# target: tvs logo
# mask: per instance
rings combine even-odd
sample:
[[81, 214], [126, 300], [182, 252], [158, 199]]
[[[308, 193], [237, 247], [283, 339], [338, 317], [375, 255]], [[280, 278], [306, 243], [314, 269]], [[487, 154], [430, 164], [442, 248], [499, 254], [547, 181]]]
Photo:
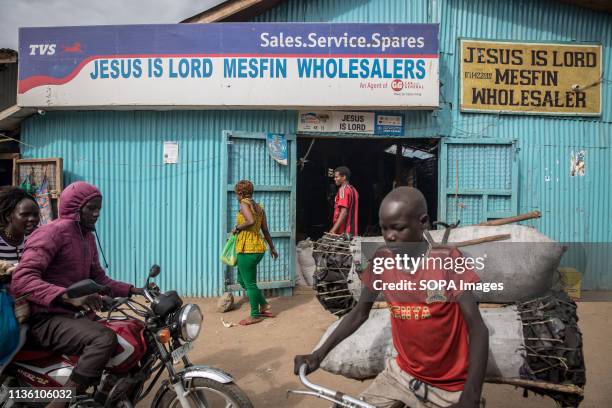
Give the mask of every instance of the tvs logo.
[[[30, 55], [34, 56], [37, 55], [46, 55], [50, 56], [55, 54], [58, 49], [57, 44], [29, 44], [30, 51]], [[83, 52], [81, 46], [80, 42], [76, 42], [70, 45], [61, 46], [62, 51], [66, 53], [79, 53]]]
[[75, 42], [75, 43], [69, 46], [63, 46], [63, 51], [69, 53], [75, 53], [82, 52], [81, 45], [79, 42]]
[[403, 81], [399, 79], [395, 79], [397, 80], [393, 80], [391, 84], [391, 88], [395, 91], [401, 91], [404, 87]]
[[30, 54], [28, 55], [54, 55], [56, 51], [56, 44], [33, 44], [29, 45], [30, 50]]

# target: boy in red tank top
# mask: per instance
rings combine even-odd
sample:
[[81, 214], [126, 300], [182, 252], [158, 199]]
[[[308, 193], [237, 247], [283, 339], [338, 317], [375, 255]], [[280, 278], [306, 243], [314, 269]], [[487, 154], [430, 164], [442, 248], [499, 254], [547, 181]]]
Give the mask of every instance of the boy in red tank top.
[[[462, 290], [466, 283], [475, 283], [480, 281], [473, 269], [467, 267], [461, 254], [456, 248], [438, 248], [429, 250], [422, 236], [429, 223], [425, 198], [415, 188], [401, 187], [394, 190], [385, 197], [379, 211], [381, 228], [387, 246], [377, 252], [375, 257], [382, 260], [407, 255], [415, 259], [421, 257], [424, 262], [407, 268], [390, 263], [391, 267], [373, 269], [373, 261], [361, 277], [364, 286], [359, 302], [320, 348], [305, 356], [295, 356], [295, 374], [304, 362], [308, 365], [307, 373], [316, 370], [324, 358], [334, 347], [360, 327], [366, 320], [379, 291], [383, 292], [389, 308], [394, 346], [398, 357], [387, 360], [385, 369], [361, 395], [365, 401], [378, 407], [466, 407], [479, 408], [488, 355], [488, 332], [471, 291]], [[420, 285], [422, 281], [444, 282], [443, 287], [433, 288]], [[461, 268], [447, 265], [463, 265]]]

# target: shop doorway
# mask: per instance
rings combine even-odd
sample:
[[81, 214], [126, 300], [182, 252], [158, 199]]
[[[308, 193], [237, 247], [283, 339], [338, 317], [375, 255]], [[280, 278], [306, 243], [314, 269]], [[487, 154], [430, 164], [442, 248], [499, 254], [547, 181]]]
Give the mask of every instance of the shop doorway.
[[338, 138], [299, 136], [297, 146], [298, 167], [296, 176], [297, 184], [297, 241], [307, 238], [317, 239], [330, 229], [333, 214], [334, 198], [337, 190], [333, 178], [333, 169], [342, 166], [348, 167], [352, 173], [351, 182], [359, 192], [359, 236], [373, 236], [380, 235], [378, 212], [379, 206], [384, 196], [396, 186], [413, 186], [422, 191], [428, 201], [430, 220], [436, 220], [438, 199], [438, 139], [420, 139]]
[[13, 184], [14, 160], [19, 158], [19, 153], [0, 153], [0, 187], [5, 186], [10, 186]]

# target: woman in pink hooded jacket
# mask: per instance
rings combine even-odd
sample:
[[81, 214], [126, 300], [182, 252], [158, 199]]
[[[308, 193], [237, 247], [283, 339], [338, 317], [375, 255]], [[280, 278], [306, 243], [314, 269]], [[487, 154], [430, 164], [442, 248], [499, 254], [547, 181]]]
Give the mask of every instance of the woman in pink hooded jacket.
[[[73, 299], [65, 297], [66, 287], [85, 279], [91, 279], [111, 289], [112, 295], [121, 297], [142, 293], [142, 290], [125, 283], [113, 280], [107, 276], [100, 265], [94, 236], [95, 226], [101, 210], [102, 196], [97, 187], [83, 182], [75, 182], [66, 187], [60, 197], [59, 219], [38, 229], [29, 237], [21, 260], [12, 277], [11, 292], [17, 297], [28, 293], [31, 307], [30, 329], [28, 340], [44, 348], [68, 355], [80, 355], [79, 360], [67, 384], [66, 388], [76, 388], [78, 393], [84, 392], [87, 387], [98, 382], [104, 368], [110, 359], [117, 345], [117, 338], [113, 331], [94, 321], [97, 316], [93, 312], [100, 309], [102, 304], [99, 294]], [[75, 312], [83, 309], [89, 311], [87, 317], [74, 319]], [[58, 401], [48, 406], [60, 407], [65, 404]]]

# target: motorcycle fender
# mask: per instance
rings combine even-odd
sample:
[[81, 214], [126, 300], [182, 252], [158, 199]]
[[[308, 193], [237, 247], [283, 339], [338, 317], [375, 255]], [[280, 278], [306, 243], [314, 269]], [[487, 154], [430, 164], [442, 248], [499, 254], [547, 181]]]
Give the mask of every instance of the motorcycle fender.
[[[195, 366], [192, 366], [181, 371], [176, 374], [184, 380], [188, 380], [194, 378], [207, 378], [222, 383], [230, 383], [235, 381], [230, 374], [218, 369], [202, 365]], [[165, 392], [172, 389], [172, 386], [166, 378], [161, 385], [152, 402], [151, 407], [156, 407], [160, 405], [160, 402]]]
[[178, 374], [185, 379], [198, 378], [206, 378], [222, 383], [230, 383], [235, 382], [233, 378], [230, 374], [223, 371], [219, 369], [203, 365], [195, 365], [187, 368]]

